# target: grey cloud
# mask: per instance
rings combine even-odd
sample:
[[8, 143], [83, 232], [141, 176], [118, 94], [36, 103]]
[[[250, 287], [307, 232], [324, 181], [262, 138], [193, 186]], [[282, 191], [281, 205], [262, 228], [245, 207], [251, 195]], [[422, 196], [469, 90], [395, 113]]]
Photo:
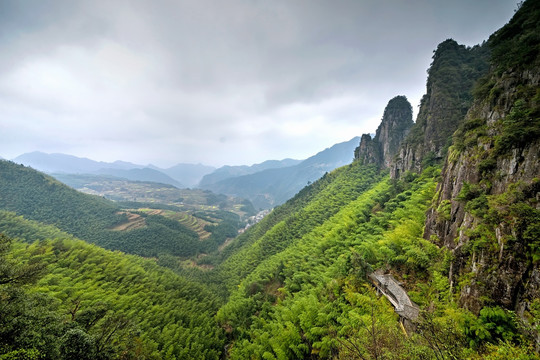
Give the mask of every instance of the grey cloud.
[[[24, 151], [55, 149], [78, 151], [80, 155], [117, 156], [137, 163], [143, 157], [154, 163], [189, 161], [216, 164], [260, 161], [270, 158], [307, 156], [332, 144], [375, 129], [388, 99], [398, 94], [406, 94], [412, 102], [418, 102], [424, 90], [426, 71], [435, 45], [449, 37], [470, 45], [480, 42], [510, 18], [515, 2], [507, 0], [450, 1], [414, 0], [409, 1], [393, 0], [288, 0], [74, 1], [0, 1], [0, 122], [10, 122], [1, 128], [13, 136], [0, 146], [0, 156], [13, 157]], [[59, 133], [63, 135], [42, 140], [39, 135]], [[44, 132], [44, 121], [51, 129]], [[282, 129], [293, 129], [287, 135]]]

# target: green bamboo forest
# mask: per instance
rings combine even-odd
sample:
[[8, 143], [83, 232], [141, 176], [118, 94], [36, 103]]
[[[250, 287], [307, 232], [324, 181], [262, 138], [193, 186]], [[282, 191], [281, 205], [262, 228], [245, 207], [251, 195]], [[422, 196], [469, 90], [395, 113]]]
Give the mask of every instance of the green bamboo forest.
[[[351, 163], [324, 175], [239, 235], [240, 217], [231, 211], [200, 211], [181, 217], [174, 206], [114, 201], [78, 192], [50, 176], [11, 161], [0, 160], [0, 360], [74, 359], [437, 359], [540, 359], [540, 100], [540, 1], [528, 0], [521, 3], [511, 20], [482, 44], [469, 48], [449, 38], [435, 49], [417, 119], [413, 122], [411, 105], [403, 94], [390, 99], [374, 137], [363, 135]], [[132, 221], [138, 226], [117, 230]]]

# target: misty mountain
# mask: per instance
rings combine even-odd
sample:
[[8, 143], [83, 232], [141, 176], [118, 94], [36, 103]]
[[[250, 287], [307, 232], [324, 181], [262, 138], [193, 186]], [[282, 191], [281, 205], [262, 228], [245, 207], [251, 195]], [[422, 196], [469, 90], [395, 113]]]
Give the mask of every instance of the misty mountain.
[[107, 175], [134, 181], [149, 181], [172, 185], [180, 188], [185, 187], [181, 182], [164, 173], [157, 168], [151, 168], [123, 161], [116, 161], [111, 163], [98, 161], [93, 160], [60, 153], [48, 154], [40, 152], [33, 152], [21, 155], [13, 159], [14, 162], [28, 166], [40, 171], [51, 174], [88, 174]]
[[201, 164], [189, 164], [179, 163], [179, 164], [165, 169], [157, 167], [153, 165], [147, 166], [152, 169], [157, 170], [169, 176], [175, 180], [183, 184], [187, 187], [196, 187], [204, 176], [211, 173], [217, 169], [214, 167]]
[[213, 172], [203, 177], [199, 184], [200, 187], [205, 187], [223, 180], [244, 175], [247, 175], [270, 169], [289, 167], [296, 165], [302, 162], [302, 160], [296, 160], [287, 158], [282, 160], [268, 160], [261, 163], [249, 166], [245, 165], [239, 166], [231, 166], [227, 165], [219, 168]]
[[[218, 181], [215, 185], [230, 185], [229, 190], [261, 196], [261, 202], [280, 202], [287, 189], [322, 170], [350, 162], [356, 145], [354, 161], [322, 176], [238, 235], [239, 215], [226, 209], [244, 213], [249, 204], [203, 190], [182, 190], [151, 182], [115, 183], [96, 175], [63, 175], [99, 193], [97, 197], [75, 191], [47, 175], [9, 161], [0, 161], [0, 348], [0, 359], [231, 359], [539, 359], [540, 290], [540, 160], [540, 36], [540, 1], [528, 0], [519, 3], [512, 20], [480, 46], [469, 47], [447, 38], [434, 52], [416, 122], [411, 125], [412, 105], [400, 94], [389, 101], [374, 138], [367, 134], [334, 146], [292, 166], [264, 170]], [[144, 201], [111, 202], [104, 194], [120, 195], [132, 198], [144, 197]]]
[[212, 184], [200, 183], [200, 187], [215, 192], [249, 199], [253, 204], [255, 208], [270, 208], [283, 203], [293, 196], [309, 183], [318, 179], [326, 173], [352, 162], [354, 150], [358, 145], [361, 138], [356, 137], [348, 141], [337, 144], [320, 152], [313, 156], [295, 165], [286, 167], [268, 169], [250, 174], [224, 179]]
[[172, 185], [178, 188], [183, 188], [186, 186], [176, 180], [160, 171], [146, 167], [141, 169], [137, 168], [133, 169], [119, 169], [109, 168], [101, 169], [93, 173], [104, 175], [108, 175], [129, 180], [134, 181], [147, 181], [153, 182]]
[[145, 166], [122, 161], [116, 161], [111, 163], [96, 161], [86, 158], [82, 158], [71, 155], [57, 153], [49, 154], [36, 151], [37, 152], [26, 153], [12, 159], [13, 162], [29, 166], [37, 170], [48, 173], [94, 173], [98, 172], [102, 169], [110, 169], [108, 168], [127, 170], [137, 168], [142, 168]]

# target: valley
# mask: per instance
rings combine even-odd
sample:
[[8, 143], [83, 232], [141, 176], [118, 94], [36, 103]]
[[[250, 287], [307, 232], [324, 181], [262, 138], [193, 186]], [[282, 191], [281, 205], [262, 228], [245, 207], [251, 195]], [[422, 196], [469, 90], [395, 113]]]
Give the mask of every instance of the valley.
[[183, 167], [197, 170], [185, 179], [199, 179], [202, 189], [177, 187], [173, 184], [123, 178], [106, 174], [75, 172], [82, 160], [70, 157], [72, 173], [57, 171], [53, 176], [9, 160], [0, 160], [0, 360], [59, 360], [312, 359], [534, 360], [540, 358], [540, 107], [540, 1], [527, 0], [519, 4], [511, 20], [478, 46], [465, 46], [452, 39], [443, 40], [434, 50], [423, 97], [414, 122], [412, 105], [404, 94], [395, 96], [387, 101], [374, 136], [366, 134], [325, 150], [303, 161], [286, 159], [241, 167]]
[[106, 198], [114, 201], [124, 207], [142, 208], [146, 205], [151, 208], [165, 210], [169, 213], [173, 211], [184, 213], [184, 217], [197, 212], [227, 211], [237, 215], [242, 220], [255, 214], [255, 210], [249, 201], [220, 194], [215, 194], [207, 190], [193, 189], [180, 189], [171, 185], [154, 182], [132, 181], [125, 179], [98, 175], [52, 174], [55, 178], [81, 192]]

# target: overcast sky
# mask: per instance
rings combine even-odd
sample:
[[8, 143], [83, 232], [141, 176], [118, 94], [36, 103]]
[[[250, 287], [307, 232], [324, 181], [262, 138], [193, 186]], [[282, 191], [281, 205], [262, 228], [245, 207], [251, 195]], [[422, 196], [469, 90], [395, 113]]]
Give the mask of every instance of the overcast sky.
[[407, 95], [415, 110], [425, 90], [426, 72], [437, 44], [449, 38], [470, 46], [480, 43], [509, 20], [516, 7], [517, 0], [220, 0], [87, 1], [0, 0], [0, 156], [10, 159], [30, 151], [58, 152], [105, 161], [123, 160], [166, 167], [182, 162], [215, 165], [239, 165], [289, 157], [303, 159], [329, 146], [376, 130], [387, 101], [397, 95]]

